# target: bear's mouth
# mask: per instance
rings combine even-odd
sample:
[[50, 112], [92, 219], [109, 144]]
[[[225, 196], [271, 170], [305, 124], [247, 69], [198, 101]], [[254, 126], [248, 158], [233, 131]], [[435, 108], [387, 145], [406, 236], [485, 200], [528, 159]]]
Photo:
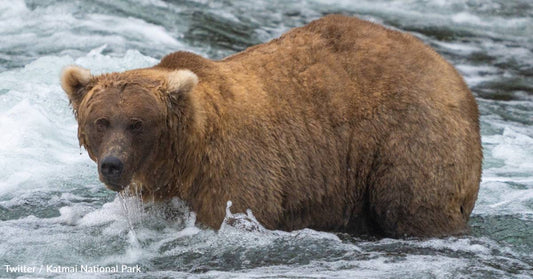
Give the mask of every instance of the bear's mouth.
[[119, 192], [123, 190], [127, 187], [127, 185], [123, 185], [118, 183], [106, 182], [104, 182], [107, 188], [113, 191]]
[[107, 177], [100, 174], [100, 179], [108, 189], [117, 192], [123, 191], [124, 189], [128, 187], [129, 183], [127, 178], [119, 176], [107, 176]]

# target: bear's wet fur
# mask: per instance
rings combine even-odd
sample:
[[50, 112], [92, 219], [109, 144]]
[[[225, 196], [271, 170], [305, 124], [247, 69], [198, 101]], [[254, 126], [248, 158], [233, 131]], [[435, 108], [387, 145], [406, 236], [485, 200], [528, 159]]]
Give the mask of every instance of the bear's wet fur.
[[167, 200], [175, 196], [184, 200], [197, 215], [197, 222], [218, 229], [224, 218], [227, 200], [232, 200], [232, 212], [244, 212], [250, 208], [258, 221], [268, 229], [294, 230], [304, 228], [394, 237], [413, 236], [442, 236], [468, 232], [467, 222], [476, 200], [480, 182], [482, 157], [477, 106], [473, 96], [456, 70], [433, 50], [412, 36], [352, 17], [330, 15], [302, 27], [293, 29], [279, 38], [218, 61], [210, 60], [188, 52], [176, 52], [165, 57], [154, 67], [94, 76], [87, 70], [74, 66], [67, 68], [62, 75], [62, 85], [70, 100], [79, 124], [78, 139], [98, 166], [101, 180], [111, 189], [119, 191], [125, 187], [137, 187], [145, 200]]

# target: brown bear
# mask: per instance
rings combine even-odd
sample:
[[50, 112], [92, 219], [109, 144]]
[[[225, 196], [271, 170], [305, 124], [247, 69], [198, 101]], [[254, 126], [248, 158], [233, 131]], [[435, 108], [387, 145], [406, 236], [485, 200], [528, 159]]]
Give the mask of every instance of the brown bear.
[[100, 179], [111, 189], [117, 191], [132, 187], [141, 192], [143, 199], [161, 201], [176, 197], [186, 202], [197, 215], [197, 222], [218, 229], [223, 221], [227, 201], [233, 201], [232, 212], [243, 212], [250, 208], [258, 221], [268, 229], [294, 230], [304, 228], [394, 237], [413, 236], [438, 236], [462, 233], [468, 230], [467, 223], [478, 193], [482, 157], [477, 106], [473, 96], [456, 70], [432, 49], [413, 36], [352, 17], [330, 15], [302, 27], [293, 29], [279, 38], [216, 62], [188, 52], [176, 52], [165, 57], [154, 67], [93, 76], [88, 70], [72, 65], [63, 70], [61, 83], [69, 98], [79, 125], [78, 135], [80, 143], [98, 165]]

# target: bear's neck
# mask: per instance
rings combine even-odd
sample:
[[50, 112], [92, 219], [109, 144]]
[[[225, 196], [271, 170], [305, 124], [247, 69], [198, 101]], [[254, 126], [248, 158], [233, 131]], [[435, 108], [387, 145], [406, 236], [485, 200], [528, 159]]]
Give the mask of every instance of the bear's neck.
[[[157, 164], [153, 168], [153, 176], [151, 183], [156, 199], [166, 200], [177, 197], [185, 201], [189, 200], [194, 194], [194, 182], [199, 175], [201, 175], [202, 158], [205, 151], [205, 143], [204, 130], [198, 114], [180, 114], [171, 111], [167, 122], [169, 133], [161, 141], [159, 145]], [[163, 149], [165, 147], [171, 147]]]

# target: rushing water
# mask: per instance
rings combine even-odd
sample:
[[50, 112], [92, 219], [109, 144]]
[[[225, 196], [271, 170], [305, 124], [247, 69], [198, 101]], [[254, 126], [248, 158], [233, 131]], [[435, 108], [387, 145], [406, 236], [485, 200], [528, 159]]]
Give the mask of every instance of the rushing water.
[[[0, 0], [0, 277], [101, 277], [280, 278], [533, 278], [533, 3], [529, 0], [486, 0], [328, 1], [324, 0], [286, 1], [130, 0], [105, 1], [35, 0]], [[194, 226], [195, 216], [178, 199], [165, 204], [140, 205], [134, 198], [118, 196], [104, 188], [97, 178], [96, 166], [78, 146], [75, 121], [58, 81], [59, 72], [65, 65], [76, 64], [89, 68], [95, 73], [109, 72], [153, 65], [164, 55], [176, 50], [188, 50], [216, 59], [278, 36], [287, 30], [329, 13], [354, 15], [412, 33], [436, 49], [459, 69], [476, 96], [480, 109], [484, 155], [483, 176], [479, 197], [471, 219], [472, 234], [466, 236], [428, 239], [365, 239], [346, 235], [305, 230], [286, 232], [266, 230], [254, 221], [252, 213], [232, 213], [230, 207], [224, 224], [219, 232]], [[113, 268], [117, 264], [140, 268], [143, 273], [89, 273], [79, 271], [82, 265]], [[5, 265], [35, 267], [35, 272], [19, 273], [7, 272]], [[76, 272], [47, 272], [46, 265], [79, 268]]]

